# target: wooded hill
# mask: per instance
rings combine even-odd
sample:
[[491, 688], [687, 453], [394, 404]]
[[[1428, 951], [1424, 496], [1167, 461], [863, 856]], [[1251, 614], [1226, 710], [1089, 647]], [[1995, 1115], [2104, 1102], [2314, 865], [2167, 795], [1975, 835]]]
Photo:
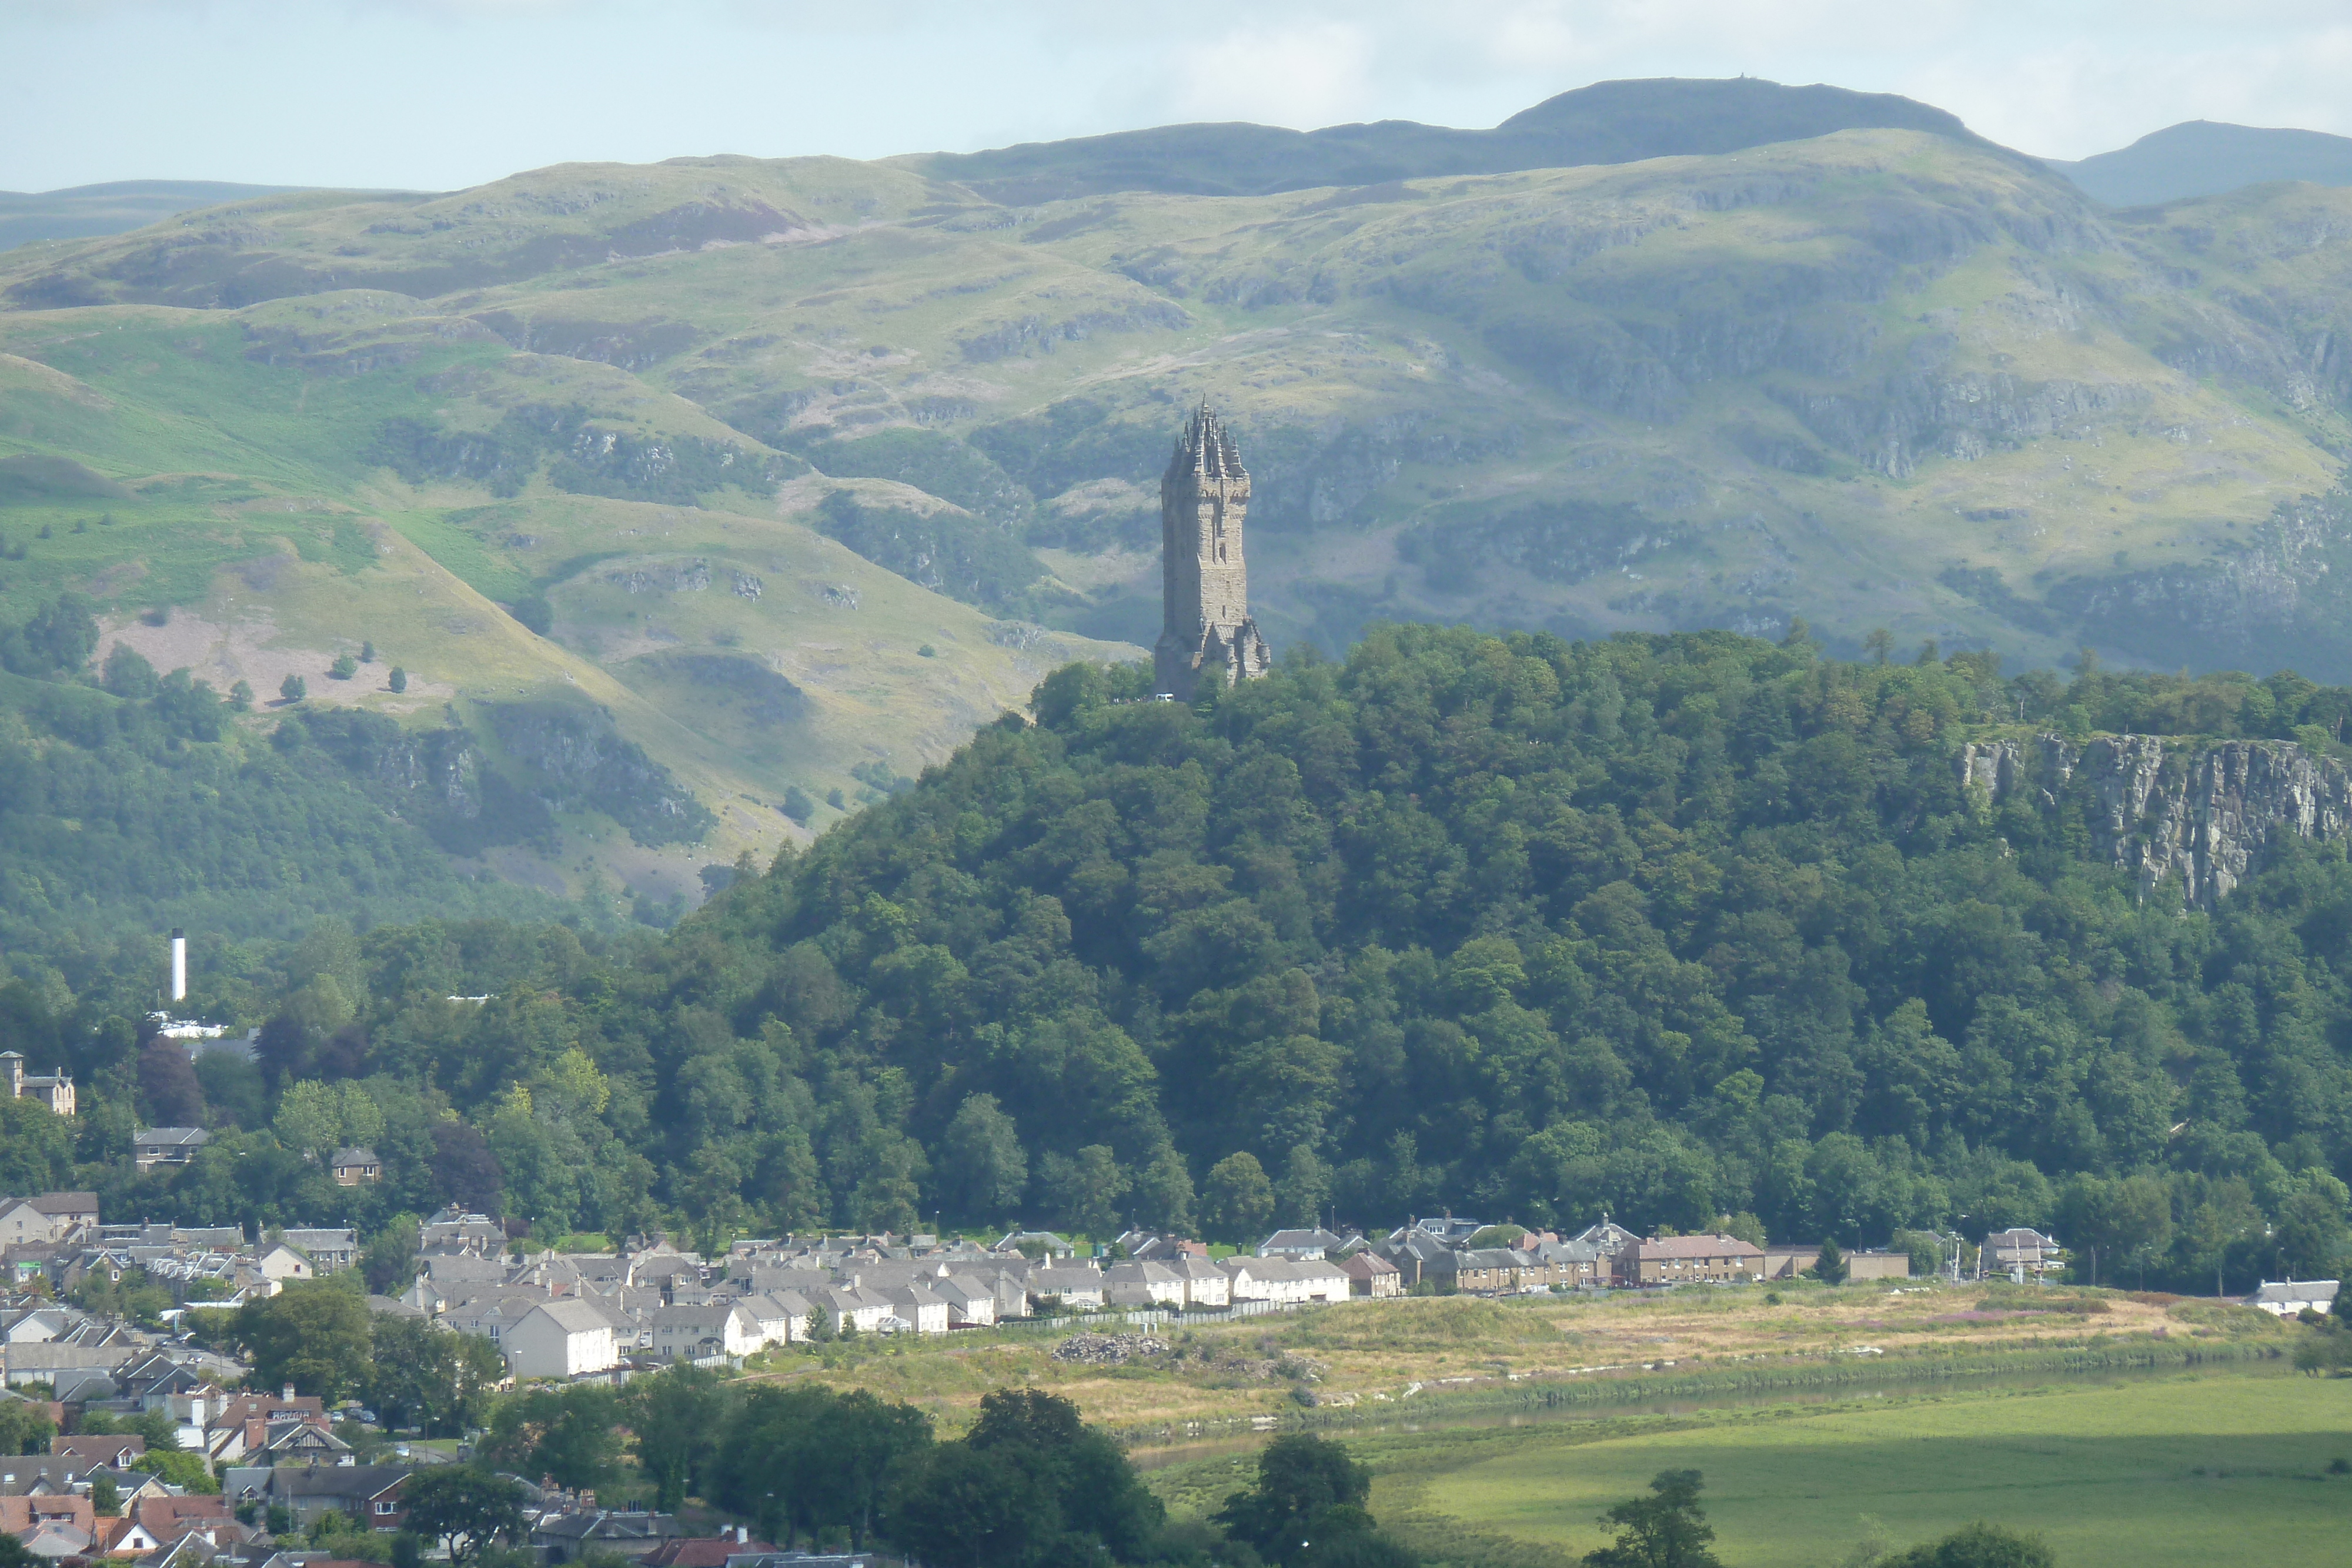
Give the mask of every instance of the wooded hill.
[[[1193, 707], [1147, 701], [1138, 671], [1072, 665], [914, 787], [732, 887], [642, 955], [594, 956], [566, 932], [430, 925], [313, 936], [255, 996], [269, 1082], [246, 1084], [245, 1124], [171, 1186], [84, 1171], [140, 1210], [220, 1220], [343, 1204], [363, 1224], [484, 1182], [548, 1234], [683, 1217], [713, 1232], [1027, 1218], [1100, 1234], [1129, 1219], [1239, 1237], [1277, 1217], [1389, 1224], [1435, 1208], [1581, 1226], [1605, 1209], [1637, 1228], [1759, 1223], [1775, 1237], [1880, 1244], [1906, 1227], [2051, 1224], [2121, 1266], [2182, 1284], [2327, 1266], [2341, 1245], [2352, 1153], [2352, 999], [2345, 956], [2352, 894], [2339, 815], [2305, 841], [2283, 821], [2252, 847], [2247, 879], [2206, 910], [2126, 868], [2159, 812], [2116, 822], [2088, 766], [1994, 793], [1962, 779], [1964, 740], [2171, 737], [2158, 796], [2228, 738], [2336, 792], [2352, 786], [2336, 740], [2352, 693], [2293, 677], [2002, 674], [1989, 654], [1836, 662], [1799, 632], [1776, 644], [1716, 632], [1569, 643], [1547, 635], [1383, 626], [1336, 664], [1294, 651], [1276, 674]], [[236, 1150], [341, 1136], [333, 1091], [300, 1090], [298, 1128], [261, 1131], [272, 1092], [341, 1077], [374, 1092], [392, 1177], [381, 1192], [339, 1193], [297, 1159], [236, 1161]], [[127, 1060], [88, 1062], [102, 1105], [133, 1076]], [[446, 1162], [475, 1128], [496, 1167]]]

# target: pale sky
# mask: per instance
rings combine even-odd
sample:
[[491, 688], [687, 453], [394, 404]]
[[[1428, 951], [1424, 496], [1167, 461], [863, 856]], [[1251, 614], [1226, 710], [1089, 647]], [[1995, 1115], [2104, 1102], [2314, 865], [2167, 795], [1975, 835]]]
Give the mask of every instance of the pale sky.
[[1298, 128], [1389, 118], [1483, 128], [1559, 91], [1625, 77], [1748, 75], [1905, 94], [1956, 112], [1984, 136], [2044, 157], [2080, 158], [2190, 118], [2352, 132], [2352, 0], [0, 0], [0, 189], [26, 191], [139, 177], [450, 190], [544, 164], [730, 152], [764, 156], [960, 151], [1194, 120], [1248, 120]]

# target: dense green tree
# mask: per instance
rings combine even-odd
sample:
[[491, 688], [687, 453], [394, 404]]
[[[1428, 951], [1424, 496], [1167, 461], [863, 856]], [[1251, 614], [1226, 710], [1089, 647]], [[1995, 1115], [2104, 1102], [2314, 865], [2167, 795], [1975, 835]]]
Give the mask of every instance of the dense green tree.
[[904, 1404], [887, 1404], [863, 1389], [843, 1395], [820, 1385], [756, 1386], [735, 1405], [724, 1427], [713, 1472], [716, 1500], [737, 1513], [758, 1520], [763, 1533], [781, 1545], [832, 1529], [846, 1530], [860, 1546], [872, 1530], [896, 1469], [932, 1445], [929, 1416]]
[[966, 1097], [943, 1133], [940, 1167], [942, 1193], [957, 1218], [987, 1221], [1016, 1214], [1028, 1181], [1028, 1162], [1013, 1119], [1004, 1114], [995, 1095], [982, 1093]]
[[638, 1466], [656, 1480], [657, 1511], [677, 1512], [690, 1491], [704, 1490], [717, 1448], [726, 1401], [715, 1374], [681, 1363], [656, 1375], [635, 1379], [626, 1387], [622, 1401], [623, 1414], [634, 1438]]
[[37, 1455], [48, 1453], [50, 1438], [56, 1435], [56, 1429], [43, 1412], [29, 1400], [8, 1399], [0, 1401], [0, 1455]]
[[1811, 1271], [1824, 1284], [1836, 1285], [1845, 1283], [1849, 1274], [1849, 1266], [1835, 1241], [1832, 1239], [1822, 1243]]
[[37, 1100], [19, 1097], [0, 1100], [0, 1189], [20, 1194], [53, 1191], [68, 1186], [71, 1181], [73, 1145], [70, 1124]]
[[512, 1539], [522, 1533], [521, 1489], [515, 1479], [495, 1474], [484, 1465], [467, 1464], [422, 1468], [412, 1474], [403, 1492], [407, 1530], [447, 1548], [451, 1563], [462, 1564], [478, 1556], [501, 1536]]
[[[1254, 1485], [1246, 1491], [1231, 1494], [1214, 1518], [1233, 1540], [1245, 1543], [1266, 1562], [1285, 1563], [1339, 1557], [1338, 1543], [1374, 1533], [1375, 1528], [1366, 1510], [1372, 1474], [1339, 1442], [1309, 1434], [1290, 1434], [1276, 1438], [1260, 1453]], [[1345, 1554], [1349, 1561], [1367, 1554], [1360, 1550]]]
[[1704, 1485], [1701, 1471], [1684, 1469], [1662, 1471], [1651, 1481], [1651, 1496], [1631, 1499], [1614, 1505], [1601, 1516], [1601, 1521], [1616, 1531], [1614, 1542], [1585, 1555], [1586, 1568], [1721, 1568], [1710, 1548], [1715, 1533], [1697, 1498]]
[[336, 1402], [355, 1393], [368, 1378], [373, 1325], [363, 1297], [337, 1279], [287, 1281], [278, 1295], [252, 1301], [238, 1309], [233, 1333], [251, 1358], [256, 1380], [265, 1388], [291, 1384], [300, 1394]]
[[373, 1319], [371, 1366], [363, 1396], [389, 1427], [418, 1427], [433, 1438], [458, 1436], [487, 1423], [495, 1390], [506, 1378], [506, 1367], [495, 1345], [483, 1337], [448, 1332], [422, 1320], [385, 1315]]
[[1276, 1193], [1257, 1158], [1244, 1150], [1226, 1156], [1209, 1170], [1202, 1197], [1202, 1218], [1204, 1228], [1213, 1239], [1239, 1244], [1257, 1239], [1265, 1231], [1276, 1210]]
[[884, 1532], [890, 1541], [911, 1558], [947, 1568], [1021, 1568], [1027, 1564], [1056, 1560], [1046, 1554], [1062, 1541], [1058, 1511], [1038, 1479], [1012, 1454], [981, 1450], [960, 1441], [933, 1446], [907, 1462], [895, 1480], [884, 1511]]
[[618, 1428], [621, 1406], [614, 1390], [603, 1385], [581, 1384], [561, 1388], [529, 1388], [498, 1403], [483, 1450], [487, 1460], [526, 1475], [552, 1477], [557, 1484], [573, 1490], [607, 1488], [617, 1474], [624, 1447]]
[[1979, 1521], [1970, 1524], [1937, 1542], [1922, 1545], [1881, 1560], [1880, 1568], [2055, 1568], [2056, 1555], [2040, 1537]]

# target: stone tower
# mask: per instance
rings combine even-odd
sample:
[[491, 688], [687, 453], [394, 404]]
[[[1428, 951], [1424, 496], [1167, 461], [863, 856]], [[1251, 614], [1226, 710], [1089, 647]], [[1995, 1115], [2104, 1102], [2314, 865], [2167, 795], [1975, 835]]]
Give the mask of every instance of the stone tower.
[[1222, 422], [1204, 402], [1190, 421], [1162, 479], [1163, 629], [1155, 651], [1156, 690], [1189, 702], [1206, 665], [1220, 665], [1227, 684], [1265, 674], [1270, 666], [1270, 649], [1248, 612], [1243, 535], [1251, 481]]

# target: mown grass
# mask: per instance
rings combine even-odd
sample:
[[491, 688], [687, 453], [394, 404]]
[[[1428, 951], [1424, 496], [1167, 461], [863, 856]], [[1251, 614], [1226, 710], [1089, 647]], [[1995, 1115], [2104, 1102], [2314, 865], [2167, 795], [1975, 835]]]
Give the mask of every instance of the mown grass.
[[[1795, 1568], [1834, 1562], [1874, 1532], [1900, 1545], [1935, 1537], [1973, 1519], [1987, 1518], [2044, 1534], [2066, 1568], [2163, 1568], [2238, 1558], [2293, 1567], [2344, 1562], [2344, 1522], [2352, 1509], [2352, 1477], [2329, 1473], [2333, 1460], [2352, 1458], [2352, 1384], [2239, 1371], [2110, 1385], [2074, 1385], [2021, 1391], [1898, 1394], [1823, 1406], [1784, 1406], [1675, 1417], [1370, 1440], [1364, 1448], [1381, 1473], [1373, 1501], [1419, 1542], [1456, 1561], [1567, 1561], [1605, 1542], [1596, 1516], [1612, 1501], [1636, 1494], [1662, 1469], [1699, 1469], [1721, 1558], [1742, 1568]], [[1483, 1539], [1499, 1550], [1459, 1552], [1459, 1543]]]

